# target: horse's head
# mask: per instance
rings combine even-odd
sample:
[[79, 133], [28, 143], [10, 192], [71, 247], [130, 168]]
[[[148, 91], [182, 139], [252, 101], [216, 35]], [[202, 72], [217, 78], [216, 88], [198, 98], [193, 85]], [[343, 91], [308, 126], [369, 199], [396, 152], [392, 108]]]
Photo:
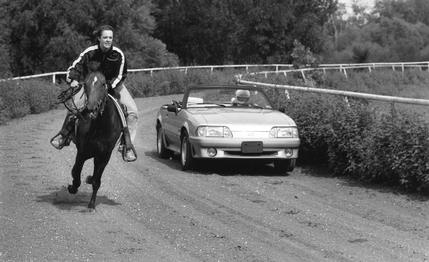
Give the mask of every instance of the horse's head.
[[108, 91], [105, 78], [103, 74], [99, 72], [92, 72], [88, 74], [88, 75], [84, 83], [85, 92], [87, 97], [87, 101], [86, 110], [88, 111], [90, 119], [95, 119], [98, 115], [98, 114], [102, 112]]

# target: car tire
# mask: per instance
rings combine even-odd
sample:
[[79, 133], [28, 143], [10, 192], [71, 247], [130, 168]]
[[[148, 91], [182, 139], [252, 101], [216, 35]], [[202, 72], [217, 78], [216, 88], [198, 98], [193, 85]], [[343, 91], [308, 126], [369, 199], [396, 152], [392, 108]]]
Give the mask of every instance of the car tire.
[[161, 127], [158, 127], [157, 130], [157, 152], [160, 158], [164, 158], [165, 159], [170, 157], [171, 155], [171, 151], [166, 147], [164, 139], [163, 132]]
[[180, 159], [182, 170], [188, 170], [192, 168], [194, 164], [194, 159], [192, 155], [191, 145], [189, 141], [189, 137], [186, 130], [182, 136], [181, 140]]
[[274, 162], [274, 166], [277, 171], [281, 173], [291, 172], [294, 170], [296, 163], [296, 159], [283, 159], [279, 160], [275, 160]]

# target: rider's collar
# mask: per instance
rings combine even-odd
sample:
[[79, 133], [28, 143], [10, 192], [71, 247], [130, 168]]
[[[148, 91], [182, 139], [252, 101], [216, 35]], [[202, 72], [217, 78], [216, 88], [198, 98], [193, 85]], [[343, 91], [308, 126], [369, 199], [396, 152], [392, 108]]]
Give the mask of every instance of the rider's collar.
[[98, 44], [98, 48], [101, 52], [105, 53], [109, 53], [113, 48], [113, 43], [110, 48], [106, 50], [102, 48], [100, 44]]

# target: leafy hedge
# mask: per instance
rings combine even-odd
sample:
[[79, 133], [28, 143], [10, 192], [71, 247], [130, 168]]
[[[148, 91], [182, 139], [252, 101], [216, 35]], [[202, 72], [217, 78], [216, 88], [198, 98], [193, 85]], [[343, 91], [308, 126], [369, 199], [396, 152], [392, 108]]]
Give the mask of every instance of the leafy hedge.
[[[293, 92], [289, 92], [291, 99], [287, 99], [285, 91], [275, 90], [267, 90], [277, 106], [286, 108], [287, 113], [296, 121], [300, 132], [301, 142], [299, 162], [307, 164], [327, 164], [333, 173], [338, 176], [346, 176], [372, 183], [388, 184], [413, 192], [420, 192], [429, 193], [429, 140], [428, 119], [423, 113], [427, 111], [427, 107], [415, 106], [392, 105], [380, 102], [371, 102], [361, 99], [344, 98], [324, 95]], [[429, 72], [412, 71], [402, 77], [402, 73], [382, 72], [370, 74], [362, 73], [357, 73], [346, 78], [341, 74], [333, 74], [322, 77], [318, 74], [305, 83], [301, 80], [281, 79], [277, 76], [267, 80], [259, 79], [268, 82], [306, 85], [310, 84], [325, 88], [340, 88], [344, 90], [348, 90], [390, 95], [404, 94], [408, 93], [417, 98], [428, 97], [426, 87], [429, 83]]]
[[28, 114], [35, 114], [47, 111], [57, 106], [56, 102], [56, 98], [59, 93], [60, 87], [47, 81], [39, 80], [28, 80], [26, 81], [10, 81], [0, 82], [0, 124], [4, 124], [10, 119], [22, 117]]
[[[267, 92], [278, 108], [283, 107], [298, 125], [301, 141], [299, 164], [327, 164], [336, 176], [346, 176], [372, 183], [380, 183], [395, 186], [414, 192], [429, 192], [429, 137], [427, 107], [392, 105], [387, 103], [371, 102], [360, 99], [346, 99], [336, 96], [305, 93], [266, 88]], [[370, 72], [348, 72], [347, 78], [341, 72], [333, 72], [326, 74], [319, 72], [308, 74], [305, 82], [299, 74], [289, 74], [286, 79], [282, 74], [256, 79], [262, 82], [310, 86], [382, 94], [422, 98], [429, 97], [429, 72], [414, 70], [405, 72], [379, 71]], [[130, 74], [126, 84], [134, 97], [145, 97], [181, 93], [188, 84], [225, 84], [233, 82], [233, 75], [238, 71], [230, 70], [221, 71], [199, 70], [189, 70], [186, 74], [181, 71], [168, 71], [151, 74]], [[55, 107], [55, 99], [61, 87], [43, 81], [30, 80], [30, 81], [0, 82], [0, 124], [10, 119], [23, 116], [29, 113], [39, 113]]]

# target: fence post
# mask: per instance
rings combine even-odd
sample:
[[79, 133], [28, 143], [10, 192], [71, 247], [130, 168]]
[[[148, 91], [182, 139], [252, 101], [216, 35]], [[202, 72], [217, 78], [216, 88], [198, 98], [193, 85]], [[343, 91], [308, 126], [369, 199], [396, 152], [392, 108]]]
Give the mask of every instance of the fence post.
[[304, 72], [304, 70], [301, 70], [301, 74], [305, 83], [307, 82]]
[[350, 104], [347, 96], [344, 96], [344, 100], [345, 102], [347, 107], [350, 108]]
[[56, 82], [56, 77], [55, 73], [53, 74], [52, 75], [52, 83], [55, 84]]

